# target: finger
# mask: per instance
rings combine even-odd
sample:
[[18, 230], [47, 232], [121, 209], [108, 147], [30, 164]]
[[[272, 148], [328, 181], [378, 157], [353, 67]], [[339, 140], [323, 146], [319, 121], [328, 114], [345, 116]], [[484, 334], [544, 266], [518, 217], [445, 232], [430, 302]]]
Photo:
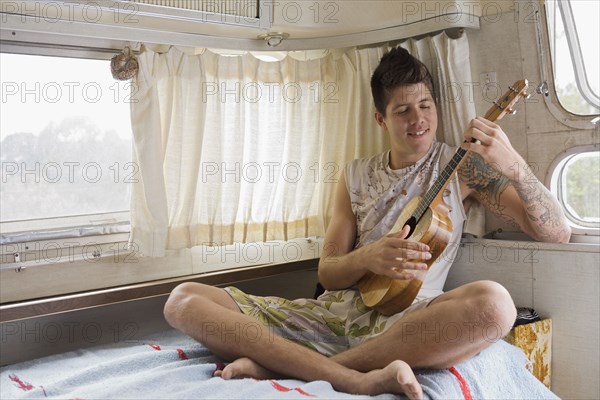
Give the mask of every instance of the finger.
[[482, 127], [487, 127], [495, 129], [499, 127], [499, 125], [483, 117], [479, 116], [474, 119], [475, 123]]
[[423, 243], [414, 241], [406, 241], [399, 243], [395, 242], [391, 244], [392, 248], [392, 252], [387, 254], [395, 259], [412, 260], [410, 259], [425, 260], [429, 259], [427, 254], [430, 254], [430, 250], [429, 246]]
[[468, 142], [473, 142], [477, 143], [478, 140], [480, 144], [489, 144], [493, 139], [490, 135], [492, 134], [491, 130], [489, 133], [477, 127], [473, 127], [469, 132], [470, 134], [468, 138]]
[[[423, 243], [419, 242], [415, 240], [407, 239], [403, 239], [401, 236], [404, 229], [403, 230], [392, 234], [388, 235], [388, 244], [393, 247], [399, 250], [408, 250], [425, 251], [425, 252], [429, 251], [429, 246]], [[400, 253], [398, 256], [399, 257], [403, 256]]]
[[482, 117], [477, 117], [473, 119], [472, 119], [469, 124], [468, 126], [468, 130], [475, 129], [482, 130], [480, 131], [486, 132], [493, 131], [493, 130], [498, 128], [500, 126]]
[[505, 141], [507, 140], [506, 134], [499, 125], [493, 122], [487, 120], [483, 118], [478, 118], [473, 126], [473, 130], [477, 130], [485, 135], [489, 140], [486, 144], [488, 144], [492, 141], [496, 140]]
[[478, 127], [479, 123], [474, 120], [472, 120], [469, 125], [468, 129], [463, 133], [464, 139], [464, 143], [480, 142], [482, 138], [486, 138], [487, 136], [480, 128], [484, 127]]
[[391, 237], [399, 239], [406, 239], [406, 238], [410, 232], [410, 227], [409, 225], [405, 225], [401, 230], [390, 234], [389, 237]]
[[386, 275], [393, 279], [400, 280], [412, 280], [417, 278], [416, 272], [412, 272], [408, 270], [391, 270]]
[[401, 238], [404, 239], [409, 235], [411, 229], [409, 225], [405, 225], [400, 232]]
[[398, 273], [404, 272], [413, 273], [417, 271], [428, 270], [428, 264], [416, 261], [409, 261], [403, 260], [405, 261], [400, 261], [390, 270], [392, 270]]
[[477, 153], [481, 155], [485, 150], [485, 147], [480, 140], [473, 138], [474, 139], [469, 139], [469, 141], [462, 144], [461, 143], [461, 148]]
[[389, 270], [384, 274], [394, 279], [400, 279], [407, 280], [418, 279], [418, 273], [421, 271], [427, 270], [427, 265], [422, 263], [406, 263], [406, 268], [400, 267], [396, 267]]
[[425, 263], [420, 262], [416, 261], [405, 261], [403, 264], [403, 269], [406, 270], [416, 270], [414, 271], [427, 270], [429, 266]]
[[428, 260], [432, 258], [432, 254], [428, 251], [407, 250], [406, 252], [406, 256], [403, 258], [406, 260], [418, 260], [416, 261], [423, 260]]

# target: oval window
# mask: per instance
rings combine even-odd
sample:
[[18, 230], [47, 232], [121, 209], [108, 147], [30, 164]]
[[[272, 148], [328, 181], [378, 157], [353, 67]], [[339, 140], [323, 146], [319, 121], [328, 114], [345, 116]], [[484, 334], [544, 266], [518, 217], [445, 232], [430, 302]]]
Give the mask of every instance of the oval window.
[[575, 154], [569, 154], [558, 162], [552, 174], [552, 187], [574, 227], [581, 228], [585, 231], [595, 230], [597, 235], [600, 225], [600, 150], [579, 152]]

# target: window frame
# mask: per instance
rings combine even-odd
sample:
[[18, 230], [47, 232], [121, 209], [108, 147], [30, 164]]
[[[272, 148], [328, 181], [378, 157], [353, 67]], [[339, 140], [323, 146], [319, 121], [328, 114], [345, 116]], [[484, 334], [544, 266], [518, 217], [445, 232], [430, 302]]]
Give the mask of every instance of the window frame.
[[[0, 221], [0, 231], [2, 263], [15, 262], [14, 254], [6, 254], [6, 249], [16, 244], [22, 244], [33, 241], [58, 240], [58, 241], [86, 237], [95, 238], [102, 242], [101, 237], [105, 235], [111, 235], [123, 233], [129, 234], [130, 210], [122, 211], [115, 211], [111, 212], [82, 214], [58, 217], [40, 218], [28, 220]], [[22, 55], [41, 56], [109, 61], [115, 55], [121, 50], [108, 48], [86, 48], [81, 46], [55, 45], [28, 43], [2, 43], [1, 53]]]
[[585, 226], [590, 224], [582, 224], [578, 223], [576, 218], [570, 213], [564, 202], [564, 198], [563, 189], [560, 185], [563, 179], [563, 174], [566, 165], [572, 157], [588, 152], [600, 152], [600, 144], [594, 144], [592, 145], [576, 146], [568, 149], [559, 154], [552, 162], [547, 172], [546, 184], [556, 196], [559, 202], [564, 209], [572, 231], [572, 242], [597, 242], [600, 237], [600, 226]]
[[[588, 74], [586, 70], [576, 25], [570, 1], [556, 1], [565, 29], [565, 35], [568, 45], [577, 86], [581, 95], [585, 101], [592, 105], [600, 103], [600, 98], [591, 88], [588, 78]], [[580, 116], [585, 114], [576, 114]]]
[[[536, 31], [540, 69], [540, 84], [536, 89], [538, 93], [543, 95], [544, 102], [553, 116], [560, 122], [567, 127], [586, 130], [590, 130], [595, 129], [597, 123], [593, 122], [598, 116], [597, 114], [584, 115], [576, 114], [564, 108], [558, 97], [554, 78], [555, 74], [553, 66], [552, 46], [550, 39], [550, 25], [548, 19], [548, 3], [545, 3], [541, 6], [542, 12], [536, 19]], [[575, 71], [576, 76], [578, 71]]]
[[[55, 265], [65, 262], [84, 266], [102, 257], [114, 257], [115, 253], [124, 252], [127, 245], [130, 231], [130, 210], [101, 213], [96, 213], [0, 222], [0, 259], [2, 272], [14, 270], [20, 272], [31, 266]], [[52, 45], [41, 43], [3, 41], [1, 52], [7, 54], [71, 58], [108, 61], [121, 50], [115, 48], [95, 48], [78, 45]]]
[[[590, 131], [598, 129], [598, 115], [584, 115], [576, 114], [564, 108], [558, 97], [554, 80], [554, 73], [550, 36], [550, 29], [548, 17], [548, 3], [545, 3], [540, 7], [542, 11], [536, 20], [536, 30], [540, 71], [540, 84], [537, 88], [537, 92], [541, 94], [550, 113], [557, 121], [569, 128], [582, 131]], [[579, 153], [600, 150], [600, 145], [595, 144], [570, 147], [556, 156], [549, 166], [546, 174], [545, 185], [558, 197], [561, 207], [565, 208], [562, 201], [562, 191], [558, 189], [560, 171], [569, 158]], [[597, 243], [600, 238], [600, 229], [579, 225], [567, 216], [572, 232], [571, 242]]]

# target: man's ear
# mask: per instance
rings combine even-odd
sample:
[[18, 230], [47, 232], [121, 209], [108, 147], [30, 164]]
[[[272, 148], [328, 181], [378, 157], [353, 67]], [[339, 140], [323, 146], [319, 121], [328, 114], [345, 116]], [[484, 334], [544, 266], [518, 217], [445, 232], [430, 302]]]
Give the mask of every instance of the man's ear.
[[375, 112], [374, 116], [375, 116], [376, 121], [378, 124], [380, 126], [386, 130], [387, 130], [387, 126], [385, 122], [384, 117], [380, 112]]

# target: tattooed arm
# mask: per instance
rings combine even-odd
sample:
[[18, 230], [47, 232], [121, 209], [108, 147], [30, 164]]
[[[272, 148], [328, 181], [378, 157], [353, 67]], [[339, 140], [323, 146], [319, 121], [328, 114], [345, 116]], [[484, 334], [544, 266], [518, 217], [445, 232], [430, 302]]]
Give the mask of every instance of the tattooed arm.
[[532, 175], [527, 175], [523, 177], [511, 180], [494, 168], [484, 162], [480, 155], [472, 153], [459, 170], [460, 179], [474, 197], [494, 214], [504, 221], [520, 229], [536, 240], [548, 242], [568, 242], [570, 235], [570, 230], [564, 219], [563, 212], [555, 198], [539, 180]]
[[513, 149], [504, 132], [495, 123], [479, 118], [472, 121], [466, 136], [476, 138], [481, 142], [467, 145], [473, 152], [463, 164], [459, 171], [460, 180], [470, 194], [497, 216], [503, 220], [518, 227], [534, 239], [549, 242], [568, 242], [570, 237], [570, 229], [561, 207], [556, 199], [548, 189], [532, 174], [523, 158]]

